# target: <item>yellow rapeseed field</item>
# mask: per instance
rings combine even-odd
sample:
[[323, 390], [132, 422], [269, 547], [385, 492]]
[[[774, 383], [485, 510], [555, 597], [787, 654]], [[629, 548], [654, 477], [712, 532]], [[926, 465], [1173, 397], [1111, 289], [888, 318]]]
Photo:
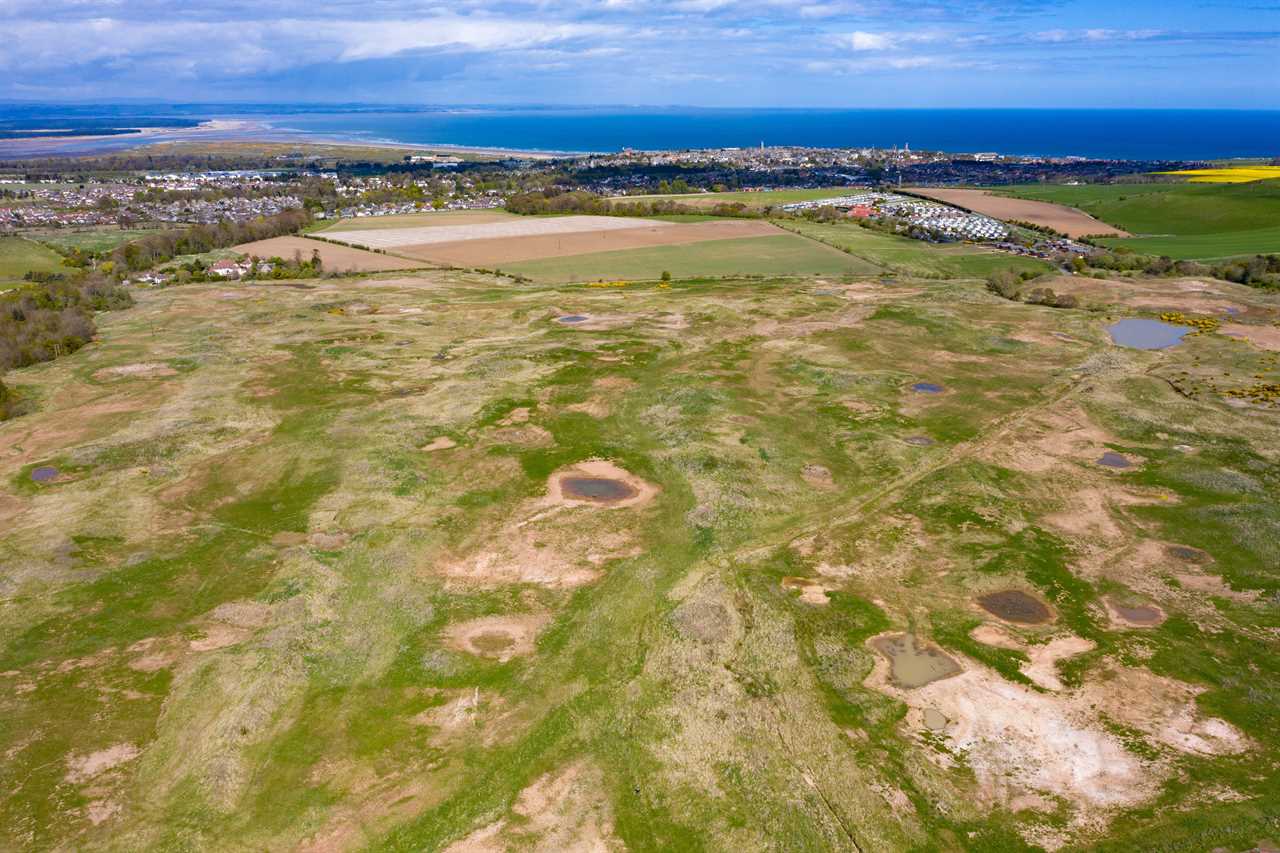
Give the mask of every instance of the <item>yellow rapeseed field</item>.
[[1280, 179], [1280, 166], [1248, 166], [1161, 172], [1156, 174], [1162, 174], [1186, 176], [1191, 183], [1241, 183], [1272, 179]]

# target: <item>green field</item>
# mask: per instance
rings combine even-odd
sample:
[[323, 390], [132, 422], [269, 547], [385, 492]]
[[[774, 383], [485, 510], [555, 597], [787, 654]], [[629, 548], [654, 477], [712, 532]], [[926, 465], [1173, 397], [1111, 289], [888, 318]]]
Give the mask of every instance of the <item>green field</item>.
[[674, 201], [701, 207], [724, 203], [740, 202], [758, 207], [835, 197], [866, 189], [855, 187], [836, 187], [832, 188], [775, 190], [754, 192], [737, 191], [733, 192], [630, 196], [615, 197], [613, 201]]
[[102, 252], [109, 251], [126, 242], [156, 233], [163, 229], [123, 229], [115, 227], [107, 227], [83, 231], [64, 231], [60, 230], [34, 233], [30, 235], [32, 239], [64, 249], [76, 249], [92, 252]]
[[66, 272], [67, 268], [62, 265], [60, 256], [48, 248], [20, 237], [0, 237], [0, 282], [20, 281], [27, 272]]
[[453, 226], [495, 221], [514, 216], [501, 210], [448, 211], [369, 217], [356, 217], [317, 223], [312, 231], [335, 230], [377, 230], [393, 228], [407, 228]]
[[1041, 261], [968, 246], [937, 246], [920, 241], [872, 231], [853, 224], [787, 221], [785, 227], [842, 249], [872, 265], [903, 275], [931, 278], [984, 278], [999, 269], [1011, 269], [1015, 271], [1048, 272], [1049, 265]]
[[989, 188], [993, 193], [1071, 205], [1134, 235], [1133, 239], [1112, 239], [1099, 241], [1110, 246], [1126, 246], [1140, 252], [1151, 252], [1181, 259], [1215, 259], [1247, 254], [1280, 252], [1280, 180], [1234, 184], [1155, 183], [1151, 184], [1064, 186], [1022, 186]]
[[542, 281], [586, 281], [602, 279], [657, 279], [664, 270], [677, 277], [721, 277], [735, 275], [786, 275], [790, 274], [869, 275], [882, 272], [877, 265], [793, 234], [709, 241], [695, 244], [651, 247], [527, 261], [506, 265], [503, 270]]

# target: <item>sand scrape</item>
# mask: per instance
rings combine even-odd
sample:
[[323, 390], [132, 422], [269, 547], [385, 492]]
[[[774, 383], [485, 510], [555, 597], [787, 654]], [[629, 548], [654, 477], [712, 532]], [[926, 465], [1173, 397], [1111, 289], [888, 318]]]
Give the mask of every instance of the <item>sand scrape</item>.
[[[1140, 758], [1106, 727], [1106, 720], [1116, 721], [1175, 751], [1203, 754], [1232, 754], [1247, 749], [1248, 740], [1225, 721], [1200, 714], [1194, 702], [1197, 688], [1135, 668], [1112, 664], [1097, 677], [1076, 690], [1064, 690], [1048, 663], [1086, 650], [1086, 641], [1071, 636], [1045, 645], [1027, 669], [1059, 692], [1044, 693], [1007, 681], [994, 672], [970, 663], [963, 673], [907, 691], [891, 683], [888, 661], [878, 659], [866, 683], [909, 704], [905, 726], [918, 731], [926, 730], [925, 711], [945, 717], [946, 725], [940, 732], [949, 753], [928, 752], [931, 759], [950, 767], [962, 761], [972, 770], [983, 802], [1053, 811], [1053, 798], [1060, 798], [1074, 805], [1073, 824], [1082, 825], [1104, 820], [1117, 809], [1136, 806], [1155, 797], [1174, 768], [1166, 758]], [[1001, 629], [986, 628], [982, 639], [1009, 646], [1020, 645]]]
[[445, 853], [500, 853], [516, 849], [547, 853], [607, 853], [624, 850], [624, 845], [614, 836], [614, 825], [610, 807], [604, 793], [602, 773], [584, 764], [574, 764], [564, 769], [544, 775], [521, 791], [511, 809], [511, 815], [476, 831], [445, 848]]
[[460, 651], [505, 662], [515, 657], [533, 654], [537, 634], [550, 619], [547, 613], [483, 617], [452, 625], [446, 629], [443, 636], [448, 645]]

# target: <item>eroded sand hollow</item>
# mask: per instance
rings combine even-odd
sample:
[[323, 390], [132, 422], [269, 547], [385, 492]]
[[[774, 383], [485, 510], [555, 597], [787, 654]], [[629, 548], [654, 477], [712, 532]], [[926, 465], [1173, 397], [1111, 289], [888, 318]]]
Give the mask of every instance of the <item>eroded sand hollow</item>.
[[661, 491], [658, 487], [605, 460], [588, 460], [564, 468], [552, 474], [548, 482], [547, 500], [552, 503], [573, 506], [591, 506], [607, 508], [637, 507], [648, 503]]

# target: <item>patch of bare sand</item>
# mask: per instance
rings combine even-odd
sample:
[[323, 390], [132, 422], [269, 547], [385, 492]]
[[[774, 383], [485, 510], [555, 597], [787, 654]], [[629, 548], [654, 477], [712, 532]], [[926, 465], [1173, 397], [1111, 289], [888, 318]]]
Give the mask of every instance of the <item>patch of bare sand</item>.
[[517, 656], [532, 654], [537, 634], [550, 618], [547, 613], [483, 617], [452, 625], [445, 630], [444, 637], [447, 644], [460, 651], [505, 662]]
[[1261, 349], [1272, 351], [1280, 351], [1280, 326], [1273, 325], [1265, 326], [1246, 325], [1237, 323], [1224, 324], [1220, 329], [1222, 333], [1231, 337], [1244, 340]]
[[812, 463], [805, 465], [802, 470], [802, 476], [806, 483], [815, 488], [829, 490], [835, 488], [835, 482], [831, 471], [823, 465]]
[[608, 417], [611, 410], [607, 401], [599, 397], [592, 397], [584, 401], [572, 404], [565, 408], [569, 411], [583, 413], [598, 419]]
[[143, 378], [172, 376], [177, 374], [177, 370], [163, 363], [151, 362], [124, 365], [99, 369], [93, 375], [95, 379], [102, 380], [131, 377], [139, 377]]
[[420, 449], [425, 452], [433, 452], [451, 449], [457, 446], [456, 442], [447, 436], [441, 436], [437, 437], [430, 442], [422, 446]]
[[426, 709], [410, 719], [411, 724], [433, 728], [437, 731], [433, 741], [442, 741], [457, 733], [471, 728], [477, 725], [482, 711], [491, 701], [488, 695], [480, 692], [479, 688], [448, 692], [449, 698], [442, 704]]
[[997, 464], [1030, 473], [1040, 473], [1074, 462], [1094, 462], [1115, 438], [1096, 425], [1078, 404], [1068, 403], [1040, 413], [1021, 428], [1019, 433], [1008, 441], [991, 445], [985, 452], [985, 456]]
[[[1155, 675], [1146, 670], [1115, 665], [1079, 689], [1044, 694], [1004, 680], [997, 673], [975, 665], [961, 674], [911, 690], [900, 689], [890, 681], [888, 663], [878, 658], [867, 685], [904, 700], [910, 706], [905, 723], [911, 729], [923, 730], [926, 710], [946, 717], [945, 742], [951, 755], [928, 753], [932, 759], [950, 767], [960, 755], [977, 780], [982, 800], [1011, 807], [1054, 811], [1053, 797], [1061, 798], [1075, 805], [1074, 825], [1084, 825], [1102, 820], [1119, 808], [1133, 807], [1154, 797], [1174, 768], [1164, 759], [1144, 759], [1132, 753], [1105, 727], [1108, 719], [1121, 722], [1178, 751], [1217, 754], [1237, 752], [1247, 747], [1247, 739], [1223, 720], [1200, 715], [1193, 698], [1200, 689]], [[1045, 659], [1085, 650], [1079, 638], [1063, 638], [1070, 641], [1044, 654]]]
[[98, 826], [119, 814], [122, 810], [120, 804], [109, 800], [92, 800], [85, 806], [85, 816], [93, 826]]
[[554, 588], [573, 588], [594, 582], [600, 575], [599, 569], [583, 559], [569, 557], [557, 547], [541, 541], [533, 531], [524, 531], [496, 539], [487, 549], [466, 559], [445, 565], [442, 572], [453, 579], [478, 583], [484, 585], [512, 583], [533, 583]]
[[202, 637], [189, 641], [189, 648], [194, 652], [205, 652], [217, 650], [241, 643], [248, 638], [250, 632], [242, 628], [220, 623], [213, 623], [204, 627]]
[[1065, 689], [1058, 675], [1057, 665], [1059, 661], [1066, 660], [1094, 649], [1096, 645], [1093, 641], [1075, 636], [1066, 636], [1056, 638], [1044, 644], [1030, 646], [1026, 649], [1030, 662], [1022, 667], [1021, 671], [1035, 683], [1048, 690], [1059, 691]]
[[635, 381], [626, 377], [618, 376], [605, 376], [594, 380], [593, 385], [594, 388], [605, 390], [626, 390], [636, 386]]
[[781, 582], [783, 590], [799, 590], [799, 599], [806, 603], [821, 606], [829, 604], [827, 594], [830, 590], [825, 584], [809, 578], [795, 577], [784, 577]]
[[64, 778], [70, 784], [78, 785], [135, 759], [141, 754], [141, 749], [130, 743], [120, 743], [99, 751], [79, 756], [69, 756], [67, 760], [68, 770]]
[[1158, 497], [1138, 494], [1117, 488], [1085, 487], [1076, 490], [1066, 497], [1067, 509], [1045, 516], [1044, 521], [1056, 529], [1075, 537], [1113, 542], [1123, 537], [1124, 532], [1116, 520], [1114, 510], [1119, 507], [1158, 504]]
[[[659, 487], [646, 481], [606, 460], [594, 459], [569, 466], [553, 473], [549, 479], [546, 501], [549, 505], [586, 506], [611, 509], [639, 507], [649, 503], [659, 494]], [[629, 494], [617, 500], [605, 502], [575, 496], [571, 491], [572, 482], [577, 479], [598, 480], [610, 480], [620, 483], [629, 490]]]
[[1206, 755], [1236, 754], [1245, 751], [1251, 744], [1246, 736], [1224, 720], [1199, 714], [1195, 698], [1206, 689], [1154, 674], [1146, 669], [1113, 665], [1096, 681], [1086, 685], [1083, 697], [1106, 716], [1145, 733], [1166, 746], [1181, 752]]
[[480, 829], [445, 848], [445, 853], [500, 853], [516, 849], [545, 853], [606, 853], [623, 850], [625, 846], [614, 835], [614, 826], [601, 772], [582, 762], [540, 777], [522, 791], [512, 807], [510, 816]]

